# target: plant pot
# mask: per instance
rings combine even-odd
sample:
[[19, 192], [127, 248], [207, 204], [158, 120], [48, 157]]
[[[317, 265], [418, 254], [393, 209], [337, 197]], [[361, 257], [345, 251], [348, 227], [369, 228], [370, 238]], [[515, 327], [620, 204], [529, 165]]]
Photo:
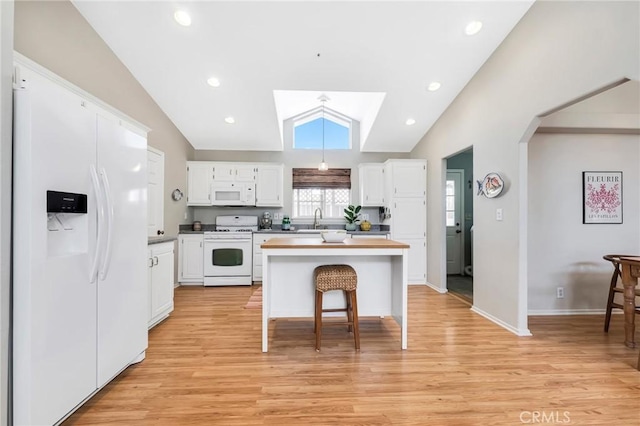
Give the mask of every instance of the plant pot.
[[357, 226], [355, 223], [348, 223], [345, 225], [345, 229], [348, 231], [355, 231]]

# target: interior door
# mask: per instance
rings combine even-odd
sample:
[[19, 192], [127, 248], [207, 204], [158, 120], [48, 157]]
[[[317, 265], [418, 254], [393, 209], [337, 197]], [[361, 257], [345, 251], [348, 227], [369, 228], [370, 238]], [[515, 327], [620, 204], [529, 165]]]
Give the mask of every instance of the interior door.
[[464, 170], [447, 170], [445, 195], [446, 199], [445, 204], [446, 230], [447, 264], [447, 274], [461, 274], [462, 270], [463, 256], [463, 232], [464, 227], [462, 213], [463, 192]]
[[148, 146], [147, 155], [147, 171], [148, 175], [147, 192], [148, 201], [147, 206], [147, 236], [157, 236], [164, 232], [164, 225], [163, 221], [164, 217], [164, 153]]

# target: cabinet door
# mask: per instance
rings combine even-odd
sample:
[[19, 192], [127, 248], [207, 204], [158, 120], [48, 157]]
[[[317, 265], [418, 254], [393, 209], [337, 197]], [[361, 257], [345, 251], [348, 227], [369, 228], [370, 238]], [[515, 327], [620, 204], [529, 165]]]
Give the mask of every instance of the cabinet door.
[[191, 235], [179, 235], [179, 282], [203, 282], [203, 234], [195, 234]]
[[364, 207], [369, 207], [384, 206], [384, 164], [362, 164], [359, 169], [360, 200], [360, 204]]
[[258, 165], [257, 170], [256, 201], [256, 206], [260, 206], [283, 207], [283, 165]]
[[403, 242], [410, 245], [408, 263], [408, 284], [426, 284], [426, 238], [421, 239], [408, 239], [401, 242]]
[[252, 164], [236, 164], [234, 174], [236, 182], [256, 182], [256, 166]]
[[174, 287], [173, 283], [174, 269], [174, 263], [173, 242], [169, 245], [163, 244], [156, 248], [152, 248], [152, 253], [153, 267], [151, 268], [152, 274], [150, 299], [151, 301], [151, 319], [165, 315], [172, 310], [173, 304], [173, 297]]
[[401, 240], [413, 238], [425, 238], [426, 234], [426, 202], [424, 198], [396, 198], [391, 204], [391, 231], [392, 239]]
[[235, 172], [236, 174], [236, 164], [232, 163], [212, 163], [212, 170], [213, 174], [212, 177], [213, 181], [220, 182], [234, 182], [236, 179]]
[[426, 163], [422, 161], [395, 161], [390, 163], [391, 181], [391, 193], [387, 195], [394, 198], [403, 197], [424, 197], [426, 194]]
[[211, 205], [210, 194], [213, 173], [211, 163], [207, 162], [187, 162], [187, 206]]

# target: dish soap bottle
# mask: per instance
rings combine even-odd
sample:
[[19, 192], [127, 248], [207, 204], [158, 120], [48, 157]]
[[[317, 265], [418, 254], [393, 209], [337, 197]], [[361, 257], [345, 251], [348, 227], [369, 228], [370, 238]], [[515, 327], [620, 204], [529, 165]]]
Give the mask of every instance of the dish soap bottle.
[[289, 216], [285, 215], [284, 214], [282, 221], [282, 227], [281, 225], [282, 230], [290, 230], [290, 220]]

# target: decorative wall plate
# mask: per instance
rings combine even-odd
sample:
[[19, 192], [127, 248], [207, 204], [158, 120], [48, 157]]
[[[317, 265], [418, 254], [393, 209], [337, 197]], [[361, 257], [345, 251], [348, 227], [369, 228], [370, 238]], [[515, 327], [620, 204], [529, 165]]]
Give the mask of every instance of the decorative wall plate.
[[482, 181], [477, 181], [478, 185], [478, 195], [483, 195], [489, 198], [494, 198], [500, 195], [504, 188], [504, 182], [498, 173], [488, 173]]
[[182, 191], [178, 190], [180, 189], [175, 189], [172, 193], [171, 195], [173, 200], [178, 201], [179, 201], [182, 199], [183, 195]]

